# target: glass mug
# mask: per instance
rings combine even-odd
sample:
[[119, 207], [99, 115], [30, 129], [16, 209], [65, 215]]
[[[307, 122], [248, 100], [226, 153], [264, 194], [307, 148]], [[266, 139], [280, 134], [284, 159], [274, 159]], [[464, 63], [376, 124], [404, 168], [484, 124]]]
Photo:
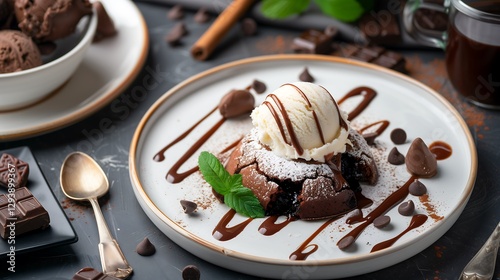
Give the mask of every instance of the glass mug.
[[[495, 109], [500, 109], [500, 0], [445, 0], [443, 5], [423, 2], [422, 0], [409, 0], [404, 9], [404, 24], [407, 31], [415, 40], [428, 46], [438, 47], [445, 50], [445, 59], [447, 72], [450, 80], [456, 90], [467, 99], [476, 105], [486, 108]], [[428, 9], [448, 13], [448, 30], [442, 33], [432, 34], [423, 30], [414, 22], [414, 12], [419, 9]]]

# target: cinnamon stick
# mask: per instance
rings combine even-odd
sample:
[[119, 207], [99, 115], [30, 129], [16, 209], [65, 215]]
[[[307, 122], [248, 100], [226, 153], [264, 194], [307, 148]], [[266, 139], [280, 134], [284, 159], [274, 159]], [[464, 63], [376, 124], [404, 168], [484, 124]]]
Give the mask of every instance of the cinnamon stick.
[[198, 60], [206, 60], [213, 51], [219, 42], [230, 29], [250, 7], [254, 1], [252, 0], [234, 0], [215, 20], [211, 26], [207, 30], [198, 40], [191, 49], [191, 55]]

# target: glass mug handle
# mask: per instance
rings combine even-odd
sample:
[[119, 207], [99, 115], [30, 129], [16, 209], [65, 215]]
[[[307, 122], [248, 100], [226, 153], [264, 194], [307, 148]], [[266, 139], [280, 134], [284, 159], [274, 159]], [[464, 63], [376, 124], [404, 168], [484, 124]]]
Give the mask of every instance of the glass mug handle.
[[404, 8], [403, 13], [403, 23], [406, 30], [409, 35], [418, 42], [426, 46], [437, 47], [445, 50], [447, 38], [447, 32], [445, 31], [435, 35], [425, 34], [420, 30], [419, 30], [414, 21], [415, 16], [415, 12], [420, 9], [427, 9], [445, 13], [448, 14], [450, 4], [449, 0], [444, 1], [443, 5], [441, 5], [430, 3], [426, 3], [422, 0], [408, 0]]

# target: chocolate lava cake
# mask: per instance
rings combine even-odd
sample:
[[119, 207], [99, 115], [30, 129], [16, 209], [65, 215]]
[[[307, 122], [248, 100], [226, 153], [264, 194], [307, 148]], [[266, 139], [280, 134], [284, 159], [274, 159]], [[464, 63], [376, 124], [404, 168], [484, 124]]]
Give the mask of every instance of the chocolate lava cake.
[[242, 175], [243, 185], [252, 190], [264, 208], [267, 215], [288, 215], [305, 220], [324, 219], [345, 213], [357, 207], [357, 202], [355, 192], [359, 190], [359, 182], [373, 184], [377, 181], [378, 173], [376, 165], [368, 145], [363, 137], [353, 129], [349, 131], [349, 140], [351, 144], [347, 144], [346, 152], [332, 157], [324, 163], [304, 160], [290, 160], [278, 156], [258, 141], [257, 130], [253, 129], [249, 134], [245, 136], [231, 154], [226, 164], [226, 169], [233, 174], [238, 173]]

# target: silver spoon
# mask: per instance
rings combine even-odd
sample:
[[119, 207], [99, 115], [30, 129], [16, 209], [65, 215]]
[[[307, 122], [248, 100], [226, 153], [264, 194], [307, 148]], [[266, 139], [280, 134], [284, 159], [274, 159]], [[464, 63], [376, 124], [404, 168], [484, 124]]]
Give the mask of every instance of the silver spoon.
[[98, 203], [97, 198], [107, 193], [109, 189], [109, 184], [106, 175], [97, 163], [89, 156], [80, 152], [74, 152], [67, 156], [62, 165], [60, 176], [60, 182], [63, 193], [69, 198], [75, 200], [88, 200], [91, 204], [95, 214], [100, 241], [99, 246], [99, 250], [103, 273], [109, 275], [122, 279], [126, 278], [131, 274], [133, 269], [128, 263], [115, 239], [113, 239], [107, 226]]
[[459, 279], [462, 280], [489, 280], [493, 278], [498, 250], [500, 245], [500, 222], [494, 230], [488, 239], [482, 247], [466, 266], [463, 271]]

